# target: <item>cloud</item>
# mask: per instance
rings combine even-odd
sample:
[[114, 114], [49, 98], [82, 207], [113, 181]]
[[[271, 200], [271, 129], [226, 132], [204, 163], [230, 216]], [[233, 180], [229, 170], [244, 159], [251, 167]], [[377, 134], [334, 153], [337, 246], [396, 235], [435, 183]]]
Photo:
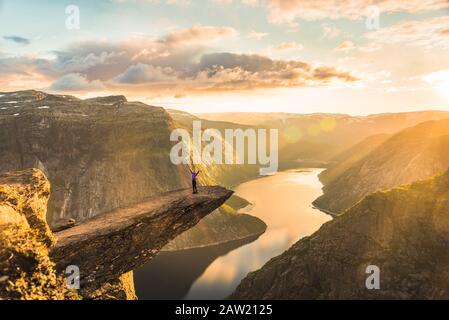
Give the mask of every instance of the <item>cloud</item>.
[[139, 3], [153, 5], [158, 5], [162, 3], [166, 3], [168, 5], [184, 6], [188, 6], [192, 3], [191, 2], [190, 0], [164, 0], [166, 1], [160, 0], [108, 0], [110, 1], [118, 4], [135, 3]]
[[349, 41], [344, 41], [335, 48], [334, 51], [339, 52], [347, 52], [355, 49], [356, 48], [353, 42]]
[[232, 0], [213, 0], [214, 3], [221, 5], [228, 5], [232, 3], [234, 1]]
[[3, 39], [14, 42], [15, 43], [23, 45], [29, 45], [31, 42], [32, 41], [28, 39], [23, 37], [11, 35], [12, 36], [3, 36]]
[[89, 81], [81, 74], [72, 73], [63, 76], [60, 78], [50, 86], [50, 89], [58, 91], [77, 91], [96, 90], [105, 89], [104, 85], [98, 80], [93, 81]]
[[[162, 95], [181, 96], [198, 93], [216, 91], [248, 90], [260, 88], [267, 88], [313, 86], [321, 86], [336, 81], [349, 82], [357, 80], [354, 76], [327, 66], [315, 66], [305, 62], [296, 60], [277, 60], [261, 55], [250, 55], [224, 52], [210, 53], [214, 45], [238, 34], [234, 29], [223, 27], [196, 26], [191, 28], [175, 30], [160, 38], [151, 38], [140, 35], [120, 42], [102, 41], [87, 41], [74, 43], [64, 49], [53, 52], [55, 58], [39, 59], [32, 56], [8, 57], [0, 57], [0, 73], [27, 79], [38, 74], [49, 82], [51, 90], [66, 91], [116, 91], [120, 90], [142, 92], [149, 95]], [[294, 42], [286, 42], [274, 47], [279, 52], [302, 49], [301, 44]]]
[[304, 47], [302, 44], [295, 42], [283, 42], [271, 48], [271, 51], [280, 53], [278, 52], [295, 51], [300, 51], [304, 49]]
[[172, 32], [160, 41], [170, 46], [175, 46], [189, 44], [189, 45], [196, 44], [201, 44], [215, 42], [222, 39], [227, 38], [234, 37], [238, 35], [238, 33], [235, 29], [227, 27], [219, 27], [199, 26], [195, 26], [190, 28], [178, 30]]
[[445, 82], [447, 85], [449, 82], [449, 69], [447, 70], [442, 70], [430, 73], [423, 76], [422, 77], [423, 80], [431, 84]]
[[191, 1], [189, 0], [167, 0], [166, 3], [170, 5], [174, 5], [182, 7], [186, 7], [191, 5]]
[[248, 34], [248, 38], [252, 39], [261, 40], [265, 37], [269, 35], [269, 33], [259, 32], [258, 32], [253, 31]]
[[173, 82], [178, 79], [178, 75], [172, 68], [168, 67], [164, 67], [148, 65], [140, 63], [135, 65], [130, 66], [125, 72], [116, 77], [115, 81], [119, 83], [128, 84], [155, 83], [164, 83]]
[[248, 90], [263, 88], [296, 87], [305, 86], [318, 86], [327, 84], [333, 81], [351, 82], [358, 80], [347, 73], [338, 71], [334, 68], [322, 66], [314, 67], [306, 63], [298, 61], [274, 60], [264, 56], [227, 53], [204, 54], [200, 61], [189, 70], [176, 70], [158, 67], [151, 65], [136, 65], [131, 67], [115, 79], [116, 83], [136, 86], [134, 90], [166, 90], [171, 91], [177, 96], [192, 93], [219, 91]]
[[262, 5], [267, 7], [269, 12], [268, 19], [271, 23], [278, 24], [287, 23], [292, 24], [298, 18], [312, 21], [326, 19], [339, 19], [344, 18], [353, 20], [366, 17], [366, 11], [368, 6], [374, 5], [378, 6], [381, 12], [404, 12], [413, 13], [431, 10], [449, 8], [449, 2], [446, 0], [410, 0], [406, 1], [392, 0], [380, 0], [375, 2], [368, 0], [341, 0], [337, 1], [321, 0], [242, 0], [243, 3], [251, 5]]
[[342, 35], [342, 31], [336, 27], [331, 25], [325, 24], [322, 25], [323, 30], [323, 34], [321, 38], [322, 39], [333, 39], [338, 37]]
[[143, 36], [134, 37], [121, 42], [99, 41], [87, 41], [74, 43], [65, 49], [55, 51], [56, 59], [50, 63], [45, 72], [60, 76], [70, 73], [78, 73], [83, 75], [89, 80], [100, 80], [104, 82], [112, 79], [123, 73], [131, 66], [140, 64], [181, 69], [188, 69], [201, 55], [204, 50], [217, 42], [238, 35], [235, 29], [224, 27], [195, 26], [187, 29], [177, 29], [160, 38], [151, 38]]
[[376, 31], [371, 32], [366, 35], [368, 39], [373, 40], [375, 44], [401, 44], [409, 46], [418, 46], [429, 49], [436, 48], [449, 49], [449, 16], [443, 16], [441, 17], [418, 21], [406, 21], [386, 28], [382, 28]]

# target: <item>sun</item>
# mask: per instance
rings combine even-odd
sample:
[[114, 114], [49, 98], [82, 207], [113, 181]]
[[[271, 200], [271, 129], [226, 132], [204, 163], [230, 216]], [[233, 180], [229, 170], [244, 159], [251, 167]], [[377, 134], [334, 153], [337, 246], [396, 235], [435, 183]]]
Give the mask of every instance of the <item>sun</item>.
[[433, 86], [436, 91], [448, 101], [449, 101], [449, 70], [443, 70], [435, 72], [434, 72], [428, 75], [424, 76], [424, 80]]
[[449, 101], [449, 79], [446, 79], [436, 86], [437, 91], [448, 101]]

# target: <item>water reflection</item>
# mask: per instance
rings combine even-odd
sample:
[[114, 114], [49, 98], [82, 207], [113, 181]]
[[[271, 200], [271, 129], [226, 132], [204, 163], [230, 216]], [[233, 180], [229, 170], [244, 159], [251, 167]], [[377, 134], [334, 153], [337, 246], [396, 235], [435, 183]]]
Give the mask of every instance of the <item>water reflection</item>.
[[161, 254], [136, 273], [136, 285], [137, 293], [140, 299], [222, 299], [229, 295], [249, 272], [259, 269], [271, 258], [280, 254], [301, 238], [314, 233], [324, 222], [331, 220], [329, 216], [311, 207], [311, 202], [322, 194], [321, 189], [322, 185], [317, 178], [322, 169], [312, 169], [310, 170], [281, 172], [273, 176], [250, 181], [241, 185], [235, 190], [236, 194], [250, 201], [253, 205], [246, 213], [259, 217], [268, 225], [267, 232], [255, 241], [249, 244], [239, 244], [237, 249], [224, 246], [218, 246], [211, 248], [205, 248], [167, 254]]
[[174, 252], [162, 252], [140, 269], [134, 271], [135, 287], [136, 293], [140, 300], [180, 300], [185, 298], [192, 285], [213, 261], [219, 257], [225, 255], [231, 251], [257, 239], [257, 237], [231, 242], [226, 244], [202, 248], [192, 249]]

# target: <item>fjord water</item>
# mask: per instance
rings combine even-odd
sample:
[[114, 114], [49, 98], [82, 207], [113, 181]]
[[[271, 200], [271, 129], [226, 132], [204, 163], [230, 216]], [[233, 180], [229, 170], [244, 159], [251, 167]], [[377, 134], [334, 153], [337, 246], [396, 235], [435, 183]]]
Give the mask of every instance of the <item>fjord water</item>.
[[328, 215], [312, 207], [312, 202], [322, 194], [320, 181], [317, 176], [323, 169], [309, 169], [280, 172], [272, 176], [253, 180], [243, 183], [234, 190], [236, 194], [248, 200], [252, 205], [242, 211], [262, 219], [268, 226], [267, 231], [259, 238], [216, 246], [176, 252], [162, 253], [142, 268], [135, 271], [135, 281], [137, 294], [140, 299], [222, 299], [227, 297], [247, 274], [260, 268], [272, 258], [282, 253], [301, 238], [310, 235], [319, 229], [321, 225], [331, 219]]

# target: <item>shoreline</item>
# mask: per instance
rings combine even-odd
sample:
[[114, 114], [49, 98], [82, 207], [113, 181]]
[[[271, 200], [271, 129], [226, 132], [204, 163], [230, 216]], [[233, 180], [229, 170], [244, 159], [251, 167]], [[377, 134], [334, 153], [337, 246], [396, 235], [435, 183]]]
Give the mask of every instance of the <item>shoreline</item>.
[[182, 252], [184, 251], [211, 247], [225, 245], [231, 244], [235, 242], [241, 242], [247, 240], [253, 239], [252, 241], [248, 241], [248, 243], [250, 243], [256, 240], [266, 232], [267, 228], [268, 228], [266, 224], [265, 225], [264, 231], [251, 234], [241, 237], [225, 241], [219, 241], [207, 244], [194, 246], [187, 247], [180, 249], [166, 249], [162, 248], [161, 253], [163, 252], [167, 253]]
[[313, 208], [322, 212], [332, 217], [333, 218], [339, 217], [337, 216], [340, 215], [329, 210], [322, 208], [318, 206], [313, 202], [311, 203], [312, 207]]
[[[323, 169], [323, 171], [327, 169], [327, 167], [323, 166], [306, 166], [303, 162], [304, 165], [297, 167], [286, 167], [279, 169], [276, 173], [286, 172], [294, 170], [303, 170], [307, 172], [306, 170], [311, 169]], [[270, 175], [266, 175], [264, 176], [259, 174], [254, 176], [243, 179], [237, 183], [229, 186], [229, 189], [234, 191], [235, 188], [242, 184], [253, 180], [262, 179], [268, 177], [270, 177]], [[329, 162], [324, 162], [320, 164], [322, 165], [325, 164], [329, 164]], [[318, 177], [319, 179], [319, 174]]]

